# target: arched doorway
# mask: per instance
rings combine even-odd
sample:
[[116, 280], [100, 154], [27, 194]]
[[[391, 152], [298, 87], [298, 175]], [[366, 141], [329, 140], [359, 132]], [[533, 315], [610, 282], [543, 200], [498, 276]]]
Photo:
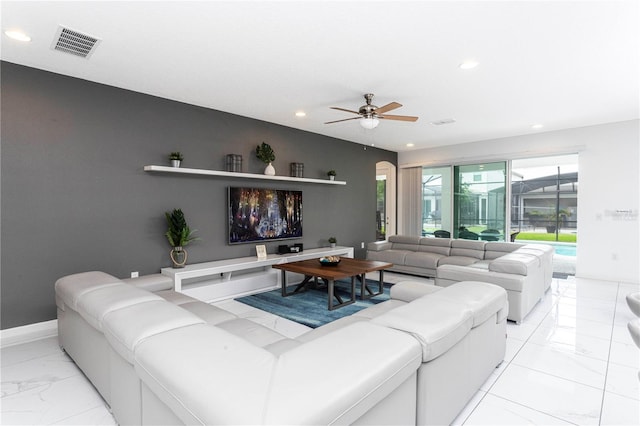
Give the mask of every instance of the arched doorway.
[[376, 185], [377, 191], [376, 214], [376, 240], [385, 240], [388, 236], [396, 234], [396, 166], [389, 162], [384, 161], [376, 163]]

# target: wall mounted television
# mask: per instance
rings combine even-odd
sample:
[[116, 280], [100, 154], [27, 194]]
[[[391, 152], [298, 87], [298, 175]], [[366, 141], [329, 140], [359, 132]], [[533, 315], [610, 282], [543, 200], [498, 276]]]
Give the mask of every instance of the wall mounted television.
[[228, 204], [229, 244], [247, 243], [302, 238], [303, 234], [302, 225], [302, 191], [295, 191], [242, 187], [228, 187]]

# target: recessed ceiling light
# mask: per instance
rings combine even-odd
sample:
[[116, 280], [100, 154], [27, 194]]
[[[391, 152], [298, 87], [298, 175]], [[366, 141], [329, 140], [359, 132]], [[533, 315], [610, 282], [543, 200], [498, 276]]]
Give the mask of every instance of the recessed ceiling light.
[[307, 114], [303, 111], [299, 111], [294, 114], [298, 117], [305, 117], [306, 115]]
[[542, 124], [534, 124], [530, 127], [535, 130], [540, 129], [544, 127]]
[[406, 146], [409, 147], [413, 147], [416, 145], [413, 143], [407, 143]]
[[30, 37], [23, 32], [15, 30], [8, 30], [4, 32], [8, 37], [12, 38], [12, 39], [24, 42], [27, 42], [31, 41], [31, 37]]
[[471, 61], [466, 61], [460, 64], [459, 67], [461, 69], [472, 69], [478, 66], [479, 63], [475, 61], [473, 61], [469, 60]]

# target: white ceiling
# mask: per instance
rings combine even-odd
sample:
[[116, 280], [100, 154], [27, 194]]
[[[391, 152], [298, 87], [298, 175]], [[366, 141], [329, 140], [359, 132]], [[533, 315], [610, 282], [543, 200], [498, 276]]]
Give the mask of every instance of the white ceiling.
[[[19, 28], [33, 39], [25, 44], [2, 35], [1, 56], [3, 60], [122, 88], [228, 112], [394, 151], [402, 151], [639, 118], [639, 1], [617, 1], [347, 1], [119, 2], [15, 2], [2, 0], [2, 31]], [[331, 105], [355, 110], [364, 103], [363, 93], [373, 92], [378, 107], [395, 100], [405, 105], [391, 114], [420, 116], [416, 123], [383, 120], [375, 130], [363, 130], [355, 120], [325, 126], [324, 122], [352, 117], [349, 113], [328, 109]], [[95, 53], [87, 60], [50, 49], [59, 24], [102, 39]], [[474, 70], [460, 70], [457, 65], [472, 58], [480, 63]], [[431, 121], [453, 118], [456, 123], [434, 127]], [[530, 129], [535, 122], [545, 125], [541, 131]], [[294, 115], [300, 109], [308, 114], [302, 119]]]

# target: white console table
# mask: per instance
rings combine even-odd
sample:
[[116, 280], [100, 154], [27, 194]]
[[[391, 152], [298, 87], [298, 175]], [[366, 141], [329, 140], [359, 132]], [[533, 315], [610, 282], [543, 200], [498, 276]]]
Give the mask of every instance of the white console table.
[[352, 247], [345, 247], [339, 246], [334, 248], [325, 247], [305, 250], [300, 253], [293, 253], [281, 255], [275, 254], [268, 255], [266, 259], [259, 259], [255, 256], [215, 261], [188, 265], [183, 268], [162, 268], [161, 273], [172, 278], [174, 282], [174, 290], [209, 303], [220, 300], [239, 297], [250, 294], [279, 288], [279, 272], [270, 266], [280, 264], [332, 255], [348, 257], [353, 257], [354, 251]]

